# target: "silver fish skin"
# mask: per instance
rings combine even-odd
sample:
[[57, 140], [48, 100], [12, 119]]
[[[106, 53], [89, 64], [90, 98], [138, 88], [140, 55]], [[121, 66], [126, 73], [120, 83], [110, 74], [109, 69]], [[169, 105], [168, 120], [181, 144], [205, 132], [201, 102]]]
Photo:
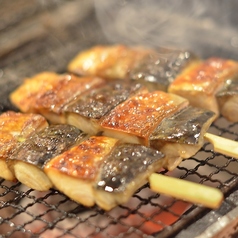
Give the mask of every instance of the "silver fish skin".
[[138, 81], [144, 84], [151, 90], [158, 90], [167, 91], [168, 87], [173, 81], [180, 72], [190, 63], [196, 60], [197, 56], [191, 52], [186, 50], [179, 50], [157, 49], [154, 53], [149, 55], [136, 64], [136, 66], [129, 71], [128, 78], [134, 80]]
[[102, 166], [99, 180], [96, 184], [96, 189], [101, 190], [112, 193], [119, 193], [124, 192], [127, 188], [128, 184], [135, 182], [137, 178], [142, 174], [146, 174], [153, 166], [155, 173], [156, 168], [160, 168], [162, 164], [162, 158], [165, 156], [157, 150], [144, 146], [136, 144], [121, 144], [114, 149], [110, 154], [107, 159]]
[[140, 84], [141, 83], [135, 82], [130, 82], [117, 80], [109, 82], [105, 85], [89, 92], [83, 95], [65, 107], [64, 111], [68, 113], [75, 113], [83, 116], [89, 118], [95, 119], [99, 119], [119, 104], [126, 100], [131, 96], [135, 94], [145, 87]]
[[157, 140], [164, 141], [161, 143], [172, 142], [177, 143], [181, 143], [195, 145], [200, 143], [201, 139], [203, 140], [203, 136], [202, 132], [204, 124], [208, 122], [214, 117], [215, 113], [207, 110], [189, 106], [169, 118], [165, 118], [159, 126], [155, 130], [150, 137], [150, 142]]
[[35, 134], [24, 142], [17, 148], [9, 159], [9, 164], [11, 160], [20, 161], [24, 161], [27, 163], [38, 166], [40, 169], [52, 158], [66, 150], [80, 141], [87, 136], [86, 134], [74, 126], [62, 124], [60, 125], [51, 125], [40, 132]]

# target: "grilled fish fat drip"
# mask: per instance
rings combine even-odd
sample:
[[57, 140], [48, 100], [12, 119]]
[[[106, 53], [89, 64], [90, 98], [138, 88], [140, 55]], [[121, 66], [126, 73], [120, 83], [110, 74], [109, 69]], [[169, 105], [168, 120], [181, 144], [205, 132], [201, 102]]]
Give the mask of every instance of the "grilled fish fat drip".
[[195, 66], [183, 71], [168, 88], [169, 92], [179, 95], [188, 99], [191, 105], [198, 107], [204, 108], [215, 112], [217, 117], [221, 114], [226, 118], [231, 121], [238, 121], [238, 112], [237, 108], [238, 102], [238, 89], [237, 85], [238, 77], [238, 63], [232, 60], [228, 60], [219, 58], [211, 58], [199, 63]]
[[44, 129], [48, 124], [44, 117], [40, 115], [33, 114], [29, 113], [30, 114], [25, 114], [9, 111], [0, 115], [0, 177], [1, 177], [7, 180], [15, 180], [15, 176], [8, 167], [6, 161], [9, 156], [13, 153], [15, 149], [29, 137], [35, 133]]
[[39, 191], [46, 191], [50, 189], [53, 185], [49, 179], [45, 174], [43, 170], [46, 163], [51, 159], [67, 150], [71, 147], [74, 146], [84, 139], [88, 136], [80, 130], [73, 126], [67, 125], [61, 124], [63, 125], [51, 125], [43, 130], [35, 134], [24, 141], [14, 152], [7, 160], [7, 164], [9, 168], [15, 175], [18, 180], [29, 187], [35, 189]]
[[166, 91], [169, 85], [177, 75], [180, 72], [186, 67], [199, 61], [198, 57], [190, 51], [186, 50], [169, 49], [163, 48], [153, 49], [142, 47], [131, 47], [123, 45], [114, 45], [110, 46], [96, 46], [81, 52], [69, 63], [68, 68], [69, 71], [80, 75], [96, 75], [108, 79], [132, 79], [144, 84], [151, 90], [162, 90]]
[[139, 187], [147, 182], [150, 174], [158, 170], [163, 166], [162, 153], [153, 149], [139, 145], [131, 144], [122, 144], [116, 139], [103, 136], [93, 136], [78, 145], [57, 156], [46, 164], [44, 170], [56, 188], [61, 191], [72, 199], [86, 206], [92, 206], [96, 203], [105, 210], [110, 210], [118, 204], [126, 203], [132, 195]]
[[65, 105], [78, 96], [86, 91], [105, 83], [103, 79], [96, 77], [78, 77], [74, 75], [68, 74], [64, 74], [60, 75], [55, 73], [49, 72], [43, 72], [36, 75], [31, 78], [25, 79], [22, 85], [16, 90], [10, 94], [10, 98], [12, 103], [16, 106], [23, 112], [29, 112], [40, 113], [53, 123], [65, 123], [65, 118], [63, 114], [62, 116], [62, 111]]

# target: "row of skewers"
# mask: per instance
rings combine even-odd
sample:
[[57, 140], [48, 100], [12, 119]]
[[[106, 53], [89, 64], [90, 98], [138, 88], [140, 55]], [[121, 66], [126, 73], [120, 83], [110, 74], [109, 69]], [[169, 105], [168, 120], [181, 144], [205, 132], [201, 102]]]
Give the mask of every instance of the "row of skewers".
[[109, 46], [96, 46], [81, 52], [68, 64], [68, 71], [81, 75], [96, 75], [111, 80], [115, 79], [134, 80], [142, 83], [152, 90], [161, 90], [176, 94], [188, 99], [192, 106], [204, 108], [215, 112], [216, 116], [221, 115], [233, 122], [238, 122], [238, 61], [214, 57], [203, 60], [192, 52], [187, 50], [168, 49], [162, 48], [153, 49], [142, 47], [133, 47], [122, 45], [111, 45]]
[[[9, 128], [0, 128], [6, 135], [10, 133], [15, 139], [15, 145], [3, 149], [5, 156], [1, 155], [4, 171], [0, 176], [8, 180], [17, 179], [28, 186], [41, 191], [54, 187], [61, 191], [74, 200], [88, 206], [96, 204], [107, 210], [127, 201], [134, 192], [149, 179], [151, 188], [157, 191], [167, 193], [159, 187], [161, 175], [154, 173], [163, 167], [172, 170], [184, 159], [191, 157], [200, 149], [204, 142], [204, 137], [213, 140], [215, 136], [206, 132], [219, 113], [205, 108], [191, 106], [189, 100], [176, 94], [157, 90], [160, 81], [168, 86], [168, 82], [176, 82], [175, 75], [195, 75], [188, 72], [203, 64], [188, 52], [172, 51], [155, 52], [150, 50], [132, 49], [122, 46], [98, 47], [82, 53], [69, 64], [69, 70], [73, 72], [60, 75], [52, 72], [44, 72], [26, 80], [10, 96], [12, 103], [26, 114], [9, 112], [0, 117], [8, 117]], [[176, 194], [177, 197], [214, 208], [220, 205], [223, 195], [219, 190], [202, 186], [204, 198], [192, 197], [198, 190], [195, 186], [190, 195], [187, 183], [184, 188], [188, 196]], [[235, 74], [236, 63], [219, 59], [212, 59], [210, 70], [207, 65], [201, 75], [208, 74], [210, 81], [214, 72], [216, 81], [221, 82], [219, 75], [225, 81]], [[36, 125], [26, 130], [28, 134], [25, 138], [25, 125], [32, 125], [26, 120], [23, 127], [15, 134], [10, 130], [16, 127], [9, 118], [16, 118], [28, 115], [42, 118], [36, 120], [41, 126]], [[231, 146], [237, 147], [236, 142], [228, 140], [229, 146], [226, 151], [220, 147], [221, 151], [231, 156], [237, 156], [237, 152], [230, 150]], [[218, 104], [216, 95], [212, 94], [211, 98]], [[9, 137], [4, 137], [2, 145], [6, 144], [4, 140]], [[217, 139], [226, 141], [222, 137]], [[237, 97], [234, 93], [235, 102]]]

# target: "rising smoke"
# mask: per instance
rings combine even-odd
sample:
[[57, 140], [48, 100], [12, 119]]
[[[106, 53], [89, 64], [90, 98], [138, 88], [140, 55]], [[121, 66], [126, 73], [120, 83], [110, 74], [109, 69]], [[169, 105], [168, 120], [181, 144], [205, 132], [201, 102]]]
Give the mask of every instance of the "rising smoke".
[[119, 0], [115, 1], [111, 0], [94, 0], [98, 20], [108, 40], [113, 43], [140, 44], [152, 46], [161, 46], [189, 48], [193, 49], [198, 47], [198, 50], [204, 49], [204, 45], [215, 47], [217, 53], [217, 47], [223, 47], [227, 48], [238, 47], [237, 41], [238, 37], [238, 33], [236, 30], [237, 15], [235, 9], [237, 9], [238, 5], [234, 0], [227, 1], [223, 0], [159, 0]]

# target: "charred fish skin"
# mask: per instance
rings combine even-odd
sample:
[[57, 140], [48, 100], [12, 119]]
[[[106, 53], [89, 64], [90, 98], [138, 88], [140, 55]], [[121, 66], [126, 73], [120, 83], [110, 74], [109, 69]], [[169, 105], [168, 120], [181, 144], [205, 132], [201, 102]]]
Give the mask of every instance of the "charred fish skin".
[[198, 61], [198, 57], [193, 53], [189, 51], [162, 49], [156, 49], [154, 54], [150, 54], [146, 57], [144, 57], [141, 61], [136, 63], [134, 67], [130, 70], [127, 77], [132, 80], [136, 80], [144, 84], [151, 90], [158, 90], [167, 91], [169, 86], [180, 72], [184, 69], [190, 64], [196, 61]]
[[189, 144], [194, 145], [199, 144], [203, 137], [202, 130], [203, 126], [206, 122], [211, 121], [207, 127], [209, 127], [214, 118], [215, 113], [211, 111], [193, 107], [189, 106], [187, 108], [183, 109], [179, 112], [172, 116], [164, 119], [161, 123], [154, 131], [151, 135], [149, 140], [152, 145], [154, 140], [163, 141], [163, 143], [169, 142]]
[[66, 112], [79, 114], [85, 117], [95, 119], [99, 119], [103, 116], [105, 116], [108, 112], [121, 103], [126, 100], [131, 96], [143, 90], [146, 91], [145, 87], [138, 83], [133, 83], [122, 81], [117, 80], [117, 81], [108, 82], [107, 84], [100, 87], [85, 94], [80, 97], [75, 101], [64, 108], [65, 113]]
[[88, 136], [84, 132], [73, 126], [63, 124], [59, 125], [51, 125], [40, 132], [34, 135], [21, 144], [9, 158], [8, 161], [10, 168], [12, 161], [23, 161], [30, 164], [34, 165], [42, 169], [47, 162], [52, 158], [61, 153], [67, 150], [74, 145], [78, 143], [82, 140]]
[[154, 167], [154, 171], [156, 171], [156, 168], [162, 168], [162, 158], [165, 156], [160, 152], [151, 148], [136, 144], [121, 144], [115, 148], [107, 157], [107, 160], [103, 163], [101, 168], [100, 177], [95, 187], [96, 190], [100, 190], [111, 193], [122, 193], [126, 191], [128, 184], [135, 182], [136, 177], [140, 174], [144, 174], [148, 172], [148, 168], [152, 166]]

